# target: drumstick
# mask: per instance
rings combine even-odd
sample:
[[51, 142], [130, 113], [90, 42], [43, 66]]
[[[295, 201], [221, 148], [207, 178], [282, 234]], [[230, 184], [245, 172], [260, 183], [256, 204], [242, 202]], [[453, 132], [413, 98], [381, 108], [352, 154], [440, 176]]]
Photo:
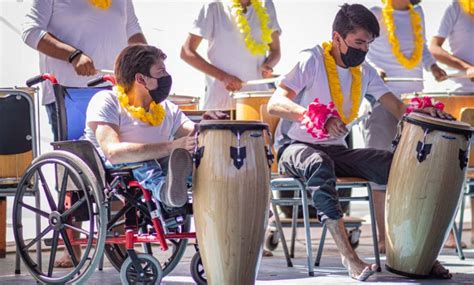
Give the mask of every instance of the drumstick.
[[112, 74], [113, 76], [114, 72], [113, 70], [103, 69], [100, 69], [96, 70], [96, 71], [107, 74]]
[[470, 78], [467, 74], [463, 72], [459, 72], [459, 73], [448, 74], [447, 77], [448, 78]]
[[242, 86], [255, 85], [265, 84], [272, 83], [276, 81], [277, 81], [278, 77], [271, 77], [273, 78], [260, 79], [254, 80], [250, 80], [242, 83]]
[[423, 81], [425, 80], [421, 78], [417, 78], [413, 77], [414, 78], [408, 77], [386, 77], [382, 79], [386, 82], [418, 82]]

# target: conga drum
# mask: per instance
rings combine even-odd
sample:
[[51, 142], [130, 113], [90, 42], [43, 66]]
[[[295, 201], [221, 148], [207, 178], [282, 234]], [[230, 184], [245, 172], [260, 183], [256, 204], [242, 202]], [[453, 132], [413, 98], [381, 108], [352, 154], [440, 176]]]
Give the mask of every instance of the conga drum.
[[402, 99], [407, 105], [412, 98], [419, 97], [428, 96], [432, 98], [436, 101], [442, 102], [445, 106], [444, 111], [451, 114], [459, 120], [461, 116], [460, 115], [461, 108], [470, 107], [474, 108], [474, 92], [424, 92], [426, 93], [418, 92], [412, 93], [402, 94]]
[[267, 125], [260, 122], [236, 121], [216, 121], [202, 121], [198, 127], [198, 147], [194, 155], [195, 167], [193, 175], [193, 209], [198, 243], [208, 284], [223, 285], [231, 285], [254, 284], [257, 274], [262, 253], [264, 236], [268, 217], [270, 183], [270, 177], [268, 149], [265, 145], [263, 134], [267, 129]]
[[393, 157], [387, 188], [387, 192], [385, 208], [386, 246], [386, 266], [388, 270], [394, 273], [415, 278], [427, 277], [447, 237], [456, 213], [457, 207], [462, 196], [463, 182], [465, 177], [470, 147], [469, 140], [473, 130], [468, 124], [462, 122], [442, 120], [418, 113], [412, 113], [404, 118], [400, 125], [399, 142]]
[[182, 110], [198, 110], [199, 106], [199, 97], [171, 94], [173, 95], [168, 96], [168, 100], [179, 106], [178, 107]]
[[232, 95], [235, 101], [236, 115], [236, 120], [261, 120], [260, 105], [267, 104], [274, 91], [275, 90], [270, 90], [266, 91], [255, 91], [237, 92]]

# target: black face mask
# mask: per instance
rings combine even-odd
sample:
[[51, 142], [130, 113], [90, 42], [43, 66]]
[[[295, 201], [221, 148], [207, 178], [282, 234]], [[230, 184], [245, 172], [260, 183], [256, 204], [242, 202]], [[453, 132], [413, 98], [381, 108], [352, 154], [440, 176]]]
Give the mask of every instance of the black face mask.
[[363, 63], [365, 59], [367, 52], [363, 51], [364, 50], [354, 48], [350, 46], [343, 40], [346, 45], [348, 48], [347, 52], [344, 55], [342, 52], [340, 53], [343, 63], [348, 67], [355, 67]]
[[157, 88], [151, 90], [147, 88], [151, 97], [156, 103], [160, 103], [164, 101], [169, 95], [171, 89], [172, 83], [172, 79], [170, 75], [169, 75], [158, 78], [148, 76], [157, 80]]

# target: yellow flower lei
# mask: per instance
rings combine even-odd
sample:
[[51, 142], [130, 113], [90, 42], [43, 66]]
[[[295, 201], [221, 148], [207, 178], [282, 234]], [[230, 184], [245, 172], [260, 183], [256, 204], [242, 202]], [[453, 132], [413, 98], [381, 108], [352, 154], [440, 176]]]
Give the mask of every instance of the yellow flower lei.
[[160, 104], [158, 104], [154, 101], [150, 103], [148, 112], [142, 107], [129, 106], [129, 99], [122, 86], [117, 85], [112, 89], [117, 95], [120, 104], [133, 118], [141, 120], [142, 122], [147, 123], [153, 126], [158, 126], [163, 122], [166, 115], [166, 111], [164, 107]]
[[111, 6], [112, 0], [89, 0], [89, 1], [93, 6], [101, 9], [106, 10]]
[[243, 14], [244, 9], [241, 4], [239, 0], [233, 0], [232, 7], [232, 13], [235, 18], [240, 32], [244, 37], [244, 41], [248, 50], [249, 50], [252, 55], [265, 55], [269, 49], [268, 45], [272, 42], [272, 29], [269, 28], [268, 25], [270, 19], [267, 13], [266, 9], [259, 0], [252, 0], [250, 1], [260, 22], [261, 32], [261, 43], [259, 43], [253, 38], [251, 33], [251, 29], [247, 20]]
[[325, 70], [326, 70], [328, 81], [331, 97], [343, 122], [347, 124], [353, 121], [357, 117], [362, 97], [362, 74], [360, 66], [349, 68], [352, 76], [351, 93], [351, 104], [350, 116], [346, 117], [343, 107], [344, 105], [344, 97], [339, 80], [339, 75], [337, 71], [336, 62], [332, 55], [330, 54], [333, 44], [332, 42], [323, 42]]
[[460, 6], [465, 13], [470, 15], [474, 15], [474, 0], [459, 0], [459, 2]]
[[412, 4], [408, 5], [410, 16], [411, 23], [413, 31], [414, 43], [414, 49], [411, 58], [406, 58], [400, 50], [400, 44], [395, 34], [396, 28], [394, 24], [393, 13], [392, 0], [385, 0], [385, 5], [383, 9], [382, 8], [382, 13], [387, 30], [388, 36], [388, 40], [392, 48], [392, 52], [400, 64], [406, 68], [411, 69], [418, 65], [421, 59], [424, 45], [424, 40], [422, 32], [421, 20], [421, 16], [415, 11]]

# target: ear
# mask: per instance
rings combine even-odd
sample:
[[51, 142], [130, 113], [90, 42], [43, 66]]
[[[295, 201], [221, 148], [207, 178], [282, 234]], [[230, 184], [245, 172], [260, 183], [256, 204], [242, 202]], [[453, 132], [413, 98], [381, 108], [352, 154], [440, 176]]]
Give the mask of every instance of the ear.
[[139, 73], [138, 73], [136, 74], [135, 75], [135, 82], [137, 82], [139, 84], [146, 86], [146, 83], [143, 75]]

